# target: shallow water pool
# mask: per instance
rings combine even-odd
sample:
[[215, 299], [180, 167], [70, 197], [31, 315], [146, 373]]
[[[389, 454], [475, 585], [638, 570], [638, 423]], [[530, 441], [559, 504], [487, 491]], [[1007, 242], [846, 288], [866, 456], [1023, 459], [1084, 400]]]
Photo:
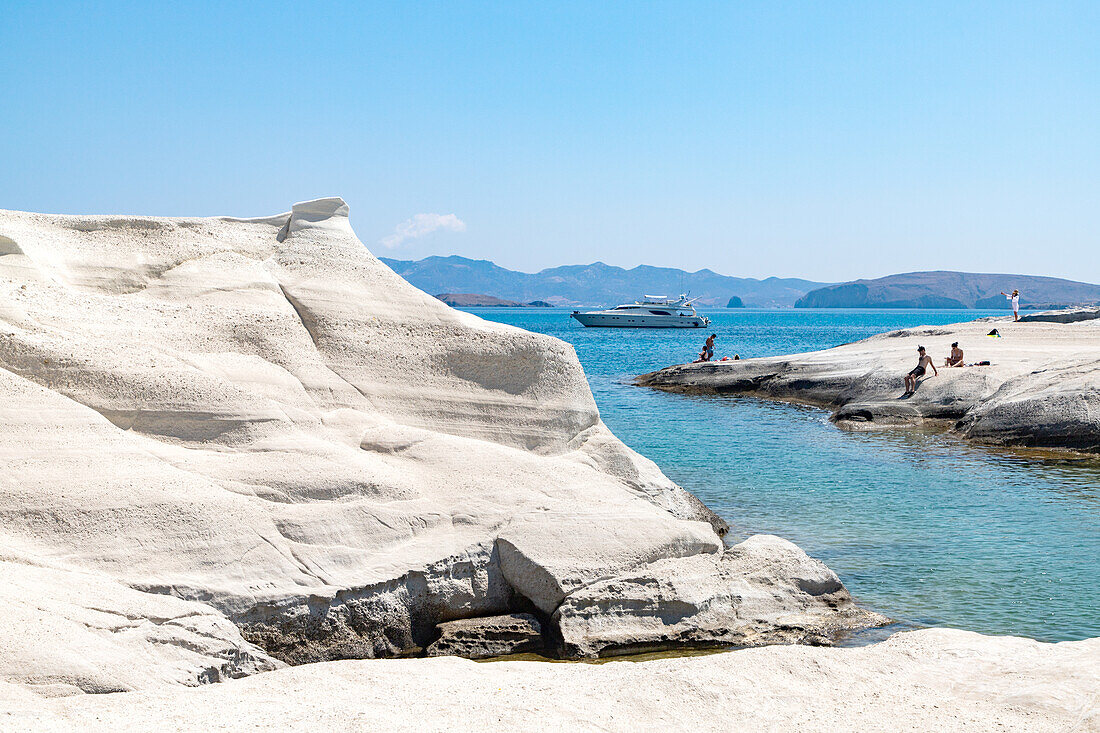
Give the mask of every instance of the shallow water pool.
[[[713, 324], [708, 330], [585, 329], [569, 317], [567, 309], [468, 309], [482, 317], [565, 339], [575, 347], [605, 422], [628, 445], [655, 461], [668, 476], [693, 492], [730, 523], [733, 540], [758, 532], [781, 534], [831, 566], [861, 603], [905, 623], [959, 627], [989, 633], [1022, 635], [1044, 640], [1080, 639], [1100, 634], [1100, 459], [1041, 455], [973, 446], [944, 433], [900, 430], [863, 433], [843, 432], [828, 422], [828, 411], [749, 398], [684, 396], [635, 387], [629, 382], [637, 374], [692, 360], [709, 332], [718, 333], [717, 355], [766, 356], [827, 348], [889, 330], [967, 320], [994, 312], [911, 310], [719, 310], [707, 313]], [[946, 355], [949, 345], [929, 340], [930, 353], [938, 359]], [[968, 359], [980, 359], [980, 345], [964, 344]]]

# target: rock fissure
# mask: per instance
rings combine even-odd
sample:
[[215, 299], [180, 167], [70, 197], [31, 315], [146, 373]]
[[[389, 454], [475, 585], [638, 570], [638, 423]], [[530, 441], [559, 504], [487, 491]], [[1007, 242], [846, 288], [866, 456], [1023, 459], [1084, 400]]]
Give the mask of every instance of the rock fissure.
[[298, 318], [303, 328], [309, 336], [315, 347], [319, 349], [320, 345], [316, 323], [304, 308], [294, 297], [290, 295], [285, 286], [279, 282], [279, 290]]

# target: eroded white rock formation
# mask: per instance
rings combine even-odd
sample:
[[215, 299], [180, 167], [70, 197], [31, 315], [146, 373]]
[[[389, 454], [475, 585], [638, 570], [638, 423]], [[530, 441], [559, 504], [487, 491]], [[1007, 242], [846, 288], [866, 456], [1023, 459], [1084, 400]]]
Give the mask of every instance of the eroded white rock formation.
[[[716, 394], [744, 394], [816, 404], [834, 409], [833, 421], [852, 429], [916, 426], [935, 421], [949, 426], [964, 437], [996, 444], [1100, 452], [1100, 319], [1064, 323], [1039, 321], [1014, 323], [1010, 318], [994, 318], [940, 327], [923, 327], [887, 333], [827, 350], [794, 355], [674, 366], [639, 377], [638, 384], [673, 391]], [[913, 395], [904, 395], [903, 375], [917, 364], [917, 345], [926, 346], [940, 373], [927, 372]], [[963, 348], [967, 362], [991, 362], [988, 366], [949, 368], [941, 366], [955, 341]], [[996, 328], [999, 339], [986, 335]]]
[[[466, 315], [411, 287], [375, 259], [353, 235], [342, 199], [324, 199], [296, 205], [291, 213], [262, 219], [65, 216], [0, 211], [0, 548], [14, 578], [36, 572], [51, 603], [64, 604], [69, 590], [60, 573], [72, 573], [95, 606], [76, 606], [55, 648], [58, 655], [80, 646], [81, 664], [0, 646], [0, 673], [11, 681], [76, 690], [130, 689], [144, 678], [195, 683], [292, 662], [401, 654], [432, 642], [439, 621], [531, 610], [548, 616], [578, 588], [660, 562], [722, 552], [718, 518], [612, 435], [602, 423], [572, 348], [563, 342]], [[28, 582], [0, 585], [0, 601], [20, 607], [24, 625], [46, 635], [58, 612], [27, 605]], [[135, 654], [160, 672], [125, 666]], [[111, 638], [119, 618], [126, 619], [126, 635]]]
[[791, 542], [773, 536], [756, 535], [720, 554], [706, 554], [666, 559], [584, 586], [566, 597], [553, 616], [567, 652], [574, 657], [597, 657], [609, 650], [650, 651], [682, 646], [752, 646], [777, 643], [832, 644], [854, 628], [876, 625], [886, 621], [854, 605], [839, 578], [820, 561], [812, 559]]
[[6, 555], [0, 563], [0, 670], [5, 680], [23, 682], [44, 696], [123, 691], [167, 683], [188, 685], [220, 681], [284, 666], [241, 638], [240, 632], [229, 620], [209, 606], [164, 595], [139, 592], [98, 574], [68, 569], [23, 556]]

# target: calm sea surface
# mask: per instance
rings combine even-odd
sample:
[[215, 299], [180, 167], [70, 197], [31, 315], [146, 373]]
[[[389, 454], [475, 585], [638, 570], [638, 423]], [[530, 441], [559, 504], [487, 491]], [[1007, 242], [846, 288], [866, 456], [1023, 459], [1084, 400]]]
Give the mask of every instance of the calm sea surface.
[[[605, 422], [627, 444], [656, 462], [667, 475], [694, 493], [730, 523], [734, 541], [760, 531], [787, 537], [834, 569], [861, 603], [901, 621], [1058, 641], [1100, 636], [1100, 459], [1032, 458], [1015, 452], [968, 445], [948, 435], [903, 430], [848, 434], [827, 422], [828, 411], [741, 397], [688, 397], [630, 386], [634, 375], [694, 359], [706, 334], [718, 333], [717, 355], [770, 356], [827, 348], [893, 329], [956, 322], [992, 313], [924, 310], [718, 310], [706, 313], [713, 321], [710, 329], [639, 330], [584, 328], [568, 317], [569, 309], [478, 308], [469, 312], [565, 340], [575, 347]], [[928, 343], [937, 360], [946, 354], [950, 344]], [[968, 347], [968, 358], [981, 356]]]

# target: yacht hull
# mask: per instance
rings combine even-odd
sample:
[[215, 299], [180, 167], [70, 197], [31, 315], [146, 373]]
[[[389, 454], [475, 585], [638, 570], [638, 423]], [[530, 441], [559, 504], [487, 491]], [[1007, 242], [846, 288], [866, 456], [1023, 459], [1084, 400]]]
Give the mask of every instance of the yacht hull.
[[708, 320], [700, 316], [660, 316], [637, 314], [621, 314], [583, 313], [575, 312], [570, 316], [586, 327], [637, 328], [702, 328], [708, 325]]

